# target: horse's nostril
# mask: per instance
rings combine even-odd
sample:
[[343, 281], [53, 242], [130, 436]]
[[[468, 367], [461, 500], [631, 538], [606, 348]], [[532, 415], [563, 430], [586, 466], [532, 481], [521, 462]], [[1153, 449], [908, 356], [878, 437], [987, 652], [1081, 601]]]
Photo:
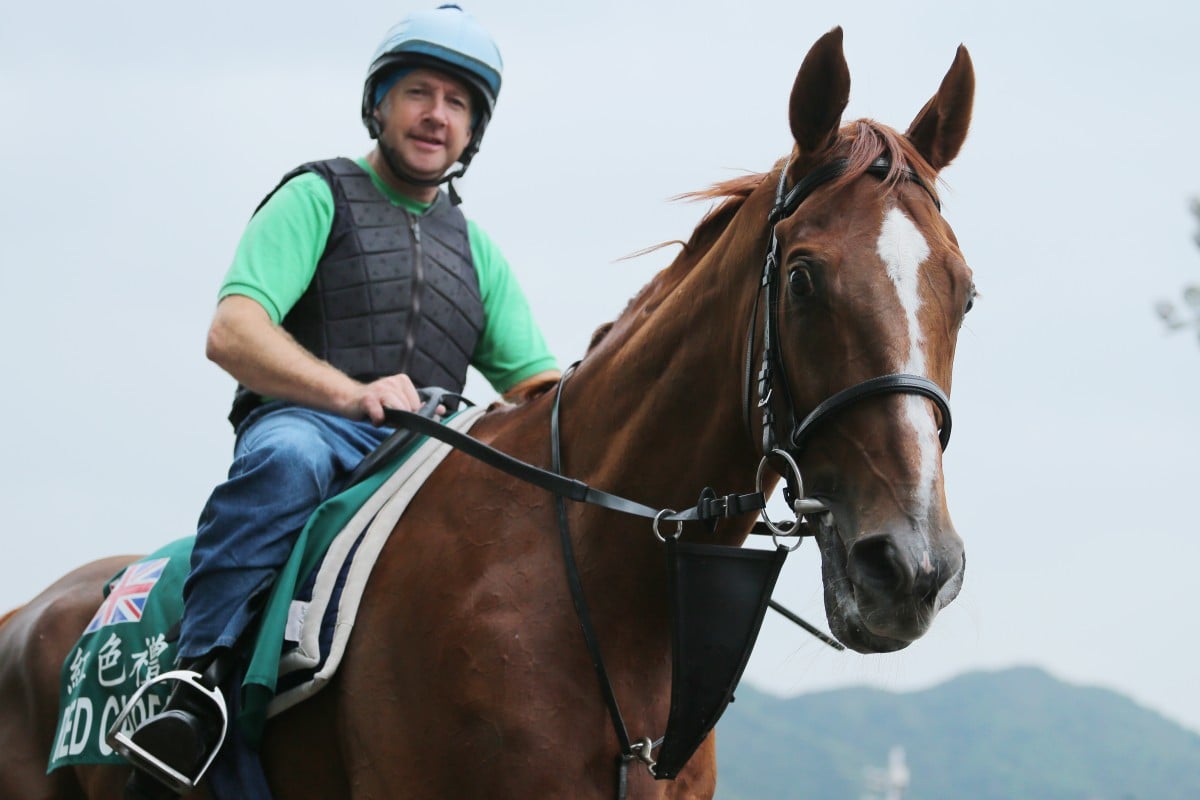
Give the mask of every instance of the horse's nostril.
[[849, 559], [850, 575], [853, 580], [866, 588], [882, 591], [893, 592], [904, 588], [912, 582], [911, 573], [903, 562], [901, 555], [888, 536], [877, 536], [860, 540], [852, 546]]
[[942, 588], [954, 572], [928, 550], [921, 550], [919, 555], [914, 554], [892, 535], [877, 534], [861, 538], [851, 546], [848, 561], [848, 575], [856, 587], [876, 595], [880, 599], [903, 596], [931, 605], [935, 604]]

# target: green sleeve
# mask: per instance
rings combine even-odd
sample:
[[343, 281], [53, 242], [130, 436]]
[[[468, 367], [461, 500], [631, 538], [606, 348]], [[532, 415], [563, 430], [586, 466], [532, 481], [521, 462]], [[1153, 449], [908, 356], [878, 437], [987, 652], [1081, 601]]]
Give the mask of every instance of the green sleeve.
[[230, 295], [244, 295], [261, 304], [275, 323], [279, 324], [305, 291], [312, 279], [332, 227], [334, 208], [332, 190], [320, 175], [310, 172], [294, 177], [278, 189], [248, 223], [219, 292], [220, 299]]
[[503, 394], [522, 381], [540, 372], [557, 368], [557, 361], [549, 349], [541, 332], [534, 321], [526, 298], [506, 259], [488, 235], [473, 222], [468, 219], [468, 231], [472, 255], [475, 262], [485, 314], [484, 328], [471, 362], [498, 392]]

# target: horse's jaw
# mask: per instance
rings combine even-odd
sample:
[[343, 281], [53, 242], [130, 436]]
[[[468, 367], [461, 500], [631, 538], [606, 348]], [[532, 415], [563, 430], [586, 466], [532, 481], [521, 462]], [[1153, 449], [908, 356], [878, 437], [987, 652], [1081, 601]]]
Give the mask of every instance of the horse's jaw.
[[840, 533], [833, 514], [823, 514], [815, 525], [816, 539], [821, 556], [826, 615], [832, 634], [848, 648], [866, 654], [895, 652], [908, 646], [927, 631], [939, 611], [955, 599], [962, 585], [965, 563], [964, 559], [955, 573], [939, 589], [934, 598], [922, 598], [898, 593], [885, 604], [870, 595], [852, 579], [847, 547]]

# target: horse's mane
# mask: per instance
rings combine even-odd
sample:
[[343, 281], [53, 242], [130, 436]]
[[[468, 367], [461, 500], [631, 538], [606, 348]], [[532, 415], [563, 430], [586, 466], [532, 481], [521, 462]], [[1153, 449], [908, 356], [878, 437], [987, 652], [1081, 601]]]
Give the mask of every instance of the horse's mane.
[[[620, 317], [645, 301], [654, 302], [651, 298], [664, 296], [697, 264], [719, 239], [752, 193], [768, 180], [778, 181], [778, 170], [784, 167], [781, 159], [770, 172], [747, 174], [713, 184], [705, 189], [681, 194], [671, 199], [684, 201], [713, 200], [720, 202], [705, 214], [687, 241], [676, 240], [660, 243], [631, 254], [628, 258], [644, 255], [672, 244], [683, 246], [677, 257], [630, 301]], [[861, 177], [879, 157], [888, 157], [891, 168], [881, 182], [883, 192], [890, 192], [904, 179], [909, 170], [917, 174], [936, 196], [937, 174], [904, 136], [890, 127], [869, 119], [860, 119], [843, 125], [836, 142], [824, 161], [842, 157], [848, 162], [843, 174], [829, 184], [835, 192]], [[608, 322], [594, 333], [587, 352], [593, 350], [614, 326]]]
[[741, 176], [713, 184], [705, 189], [686, 193], [676, 196], [673, 200], [693, 201], [704, 200], [721, 200], [719, 204], [713, 208], [703, 217], [690, 238], [683, 246], [683, 251], [675, 261], [683, 260], [687, 255], [706, 252], [724, 231], [750, 195], [767, 179], [770, 173], [756, 173]]
[[[675, 240], [660, 243], [635, 252], [624, 258], [633, 258], [653, 252], [673, 244], [680, 244], [682, 249], [670, 265], [653, 278], [642, 290], [629, 301], [617, 320], [628, 314], [632, 308], [657, 303], [654, 298], [663, 296], [697, 264], [721, 236], [751, 194], [770, 173], [753, 173], [714, 184], [705, 189], [679, 195], [670, 199], [687, 201], [708, 199], [719, 200], [719, 204], [706, 213], [687, 241]], [[604, 340], [615, 325], [616, 320], [600, 325], [593, 334], [587, 350], [589, 354]]]

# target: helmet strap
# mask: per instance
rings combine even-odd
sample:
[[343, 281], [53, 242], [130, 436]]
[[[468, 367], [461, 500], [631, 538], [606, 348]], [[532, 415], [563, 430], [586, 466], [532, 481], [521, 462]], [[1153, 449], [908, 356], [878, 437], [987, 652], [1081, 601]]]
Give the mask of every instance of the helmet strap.
[[452, 176], [447, 181], [447, 189], [452, 206], [457, 206], [461, 204], [462, 200], [454, 183], [454, 178], [461, 176], [462, 171], [459, 171], [456, 176]]

